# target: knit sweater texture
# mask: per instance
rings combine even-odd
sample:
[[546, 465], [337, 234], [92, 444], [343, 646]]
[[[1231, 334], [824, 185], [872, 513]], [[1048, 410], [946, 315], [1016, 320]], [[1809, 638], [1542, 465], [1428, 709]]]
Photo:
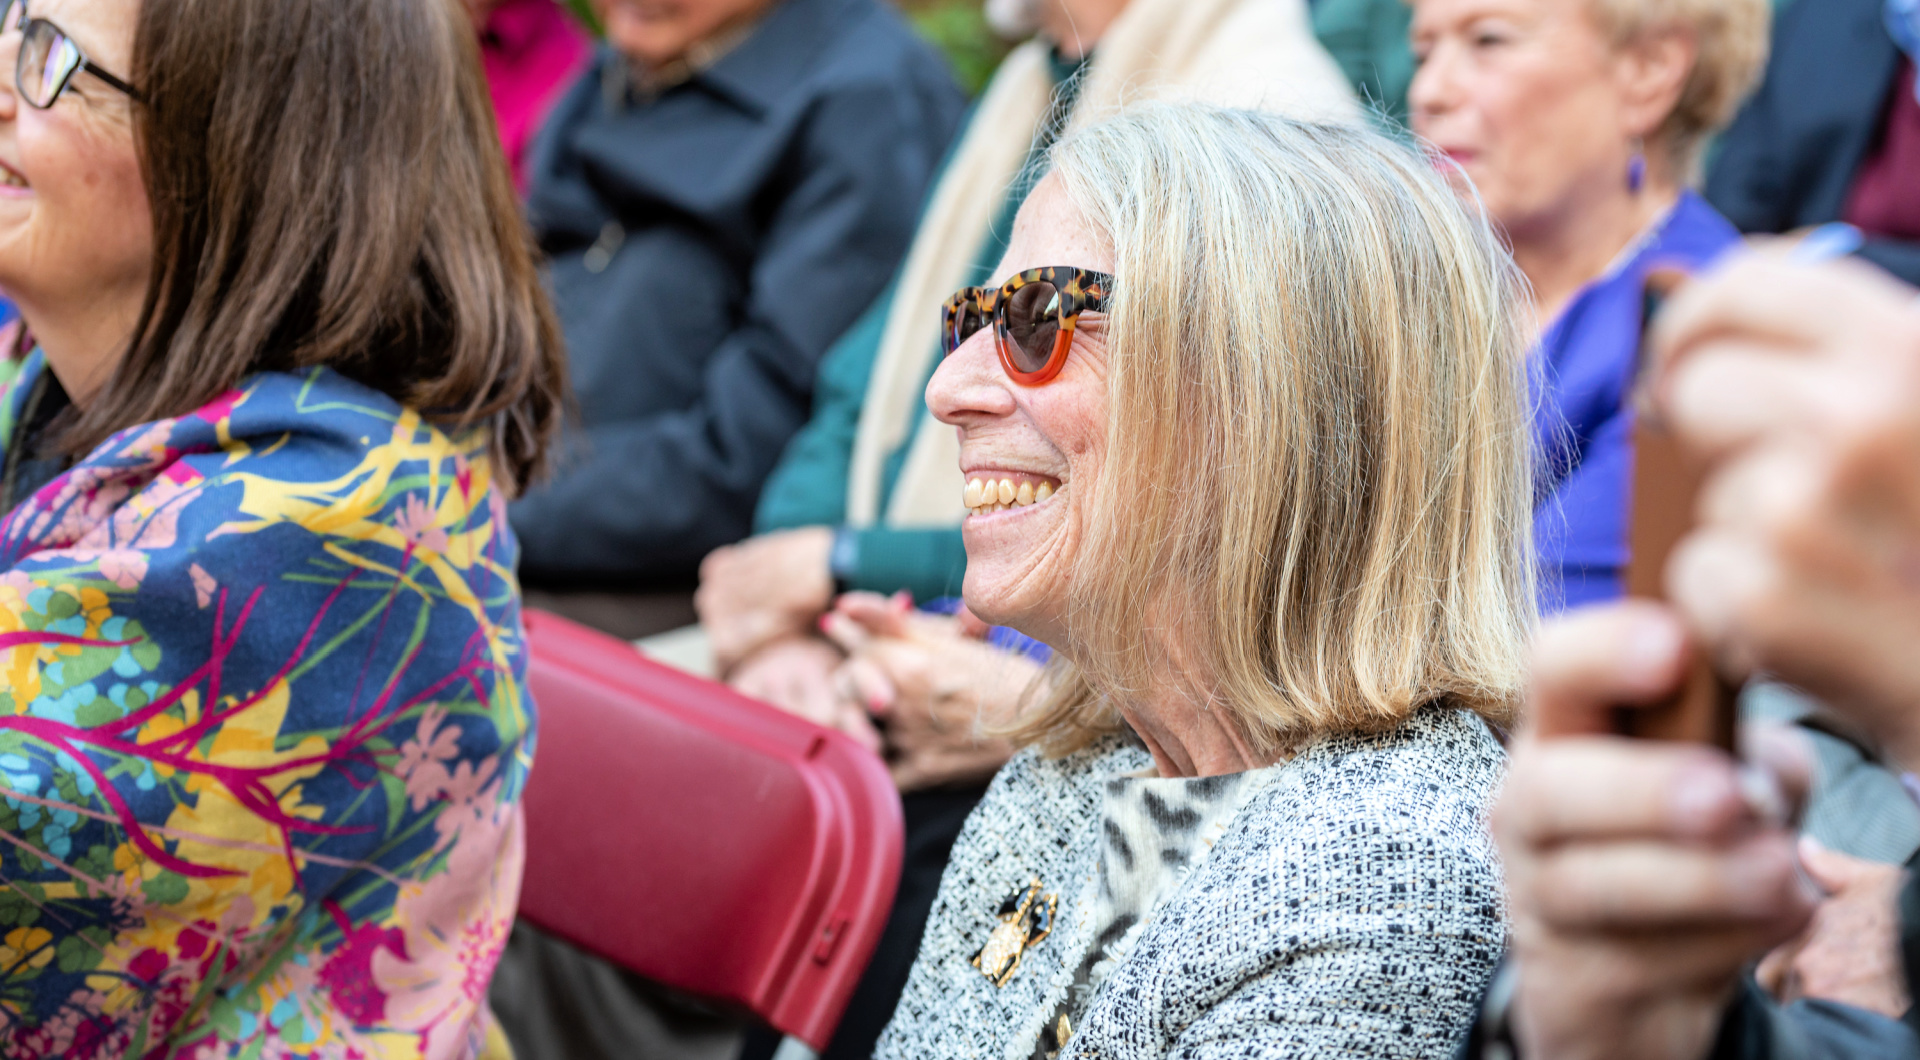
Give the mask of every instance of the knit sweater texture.
[[[1482, 722], [1466, 712], [1431, 707], [1387, 733], [1328, 735], [1311, 742], [1249, 797], [1208, 854], [1161, 903], [1093, 997], [1058, 1055], [1063, 1060], [1143, 1058], [1445, 1057], [1464, 1032], [1504, 946], [1506, 930], [1501, 874], [1485, 818], [1504, 771], [1504, 752]], [[1003, 769], [958, 839], [905, 993], [875, 1053], [879, 1060], [1026, 1059], [1070, 990], [1093, 935], [1102, 846], [1100, 831], [1107, 780], [1151, 769], [1151, 757], [1130, 740], [1114, 738], [1056, 760], [1025, 750]], [[1060, 900], [1053, 931], [1024, 953], [1016, 973], [999, 987], [970, 962], [986, 943], [1007, 897], [1034, 882]]]

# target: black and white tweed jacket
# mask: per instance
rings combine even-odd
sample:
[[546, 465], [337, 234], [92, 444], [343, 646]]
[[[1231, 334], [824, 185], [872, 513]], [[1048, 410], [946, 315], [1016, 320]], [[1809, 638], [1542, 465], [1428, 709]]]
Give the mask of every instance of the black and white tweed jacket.
[[[1248, 797], [1210, 852], [1173, 887], [1075, 1022], [1060, 1059], [1448, 1057], [1470, 1021], [1506, 940], [1501, 870], [1484, 820], [1504, 770], [1504, 752], [1477, 717], [1452, 709], [1429, 709], [1389, 734], [1324, 737], [1308, 746]], [[879, 1060], [1029, 1060], [1092, 941], [1089, 908], [1099, 874], [1104, 781], [1151, 767], [1145, 751], [1116, 739], [1055, 761], [1024, 751], [1003, 769], [965, 827], [953, 851], [904, 995], [876, 1050]], [[1025, 953], [1014, 975], [999, 987], [970, 962], [998, 923], [1004, 900], [1034, 882], [1059, 898], [1052, 932]]]

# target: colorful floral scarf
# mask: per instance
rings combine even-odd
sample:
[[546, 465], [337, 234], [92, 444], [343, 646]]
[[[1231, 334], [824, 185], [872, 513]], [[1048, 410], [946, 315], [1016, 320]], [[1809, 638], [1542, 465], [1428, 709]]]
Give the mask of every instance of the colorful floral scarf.
[[[511, 535], [480, 431], [451, 439], [387, 397], [324, 369], [301, 375], [263, 374], [187, 416], [132, 428], [112, 438], [0, 520], [0, 1057], [469, 1057], [504, 1046], [485, 1007], [485, 989], [515, 913], [522, 855], [519, 807], [533, 736]], [[11, 438], [23, 398], [44, 366], [36, 352], [0, 381], [0, 438]]]

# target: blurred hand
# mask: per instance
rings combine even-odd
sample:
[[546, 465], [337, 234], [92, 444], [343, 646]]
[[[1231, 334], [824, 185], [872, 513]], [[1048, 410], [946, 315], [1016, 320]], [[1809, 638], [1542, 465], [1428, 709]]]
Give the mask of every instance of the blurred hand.
[[877, 754], [882, 750], [881, 737], [864, 710], [836, 693], [835, 674], [844, 659], [841, 652], [831, 644], [816, 637], [789, 637], [768, 644], [734, 668], [728, 684], [742, 694], [759, 699], [820, 726], [840, 730]]
[[1801, 841], [1801, 859], [1809, 874], [1830, 895], [1820, 903], [1812, 924], [1800, 937], [1770, 953], [1757, 972], [1760, 982], [1784, 1004], [1807, 997], [1840, 1002], [1900, 1020], [1911, 1004], [1900, 951], [1898, 897], [1907, 875], [1902, 867], [1857, 859], [1825, 848], [1809, 838]]
[[822, 526], [763, 534], [714, 551], [702, 562], [695, 604], [702, 624], [708, 633], [718, 671], [726, 675], [745, 658], [774, 640], [809, 635], [818, 616], [832, 604], [833, 584], [829, 564], [834, 532]]
[[1012, 746], [1003, 739], [987, 736], [982, 730], [1012, 721], [1041, 668], [1028, 658], [992, 647], [979, 638], [986, 628], [966, 614], [952, 618], [915, 613], [904, 596], [888, 599], [871, 593], [844, 594], [821, 627], [849, 655], [838, 676], [841, 694], [882, 720], [889, 767], [901, 791], [988, 778], [1011, 757]]
[[1632, 602], [1578, 612], [1544, 628], [1537, 642], [1527, 727], [1514, 747], [1510, 775], [1493, 818], [1510, 888], [1516, 987], [1512, 1017], [1522, 1054], [1535, 1060], [1633, 1057], [1637, 1060], [1697, 1060], [1706, 1054], [1745, 965], [1805, 926], [1816, 898], [1797, 873], [1793, 833], [1785, 826], [1791, 797], [1805, 786], [1805, 765], [1788, 746], [1764, 745], [1749, 750], [1762, 765], [1747, 768], [1707, 746], [1630, 740], [1609, 735], [1613, 711], [1654, 702], [1678, 687], [1687, 653], [1686, 637], [1672, 613], [1657, 604]]
[[1811, 692], [1864, 727], [1909, 769], [1920, 762], [1920, 561], [1920, 311], [1912, 290], [1859, 263], [1792, 264], [1774, 250], [1745, 256], [1681, 288], [1657, 320], [1653, 347], [1662, 367], [1654, 393], [1657, 408], [1684, 443], [1710, 461], [1699, 527], [1678, 549], [1666, 573], [1670, 593], [1694, 630], [1732, 674], [1761, 668]]

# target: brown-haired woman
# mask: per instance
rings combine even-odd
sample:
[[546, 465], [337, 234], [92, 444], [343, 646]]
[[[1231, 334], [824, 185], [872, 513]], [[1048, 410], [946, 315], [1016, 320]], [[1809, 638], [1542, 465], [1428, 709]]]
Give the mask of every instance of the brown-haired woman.
[[486, 1015], [484, 990], [516, 905], [521, 846], [517, 814], [533, 733], [506, 500], [540, 468], [565, 389], [558, 340], [518, 218], [464, 11], [439, 0], [109, 0], [0, 0], [0, 120], [0, 280], [25, 322], [0, 373], [0, 857], [0, 1035], [10, 1056], [470, 1056], [503, 1044]]

